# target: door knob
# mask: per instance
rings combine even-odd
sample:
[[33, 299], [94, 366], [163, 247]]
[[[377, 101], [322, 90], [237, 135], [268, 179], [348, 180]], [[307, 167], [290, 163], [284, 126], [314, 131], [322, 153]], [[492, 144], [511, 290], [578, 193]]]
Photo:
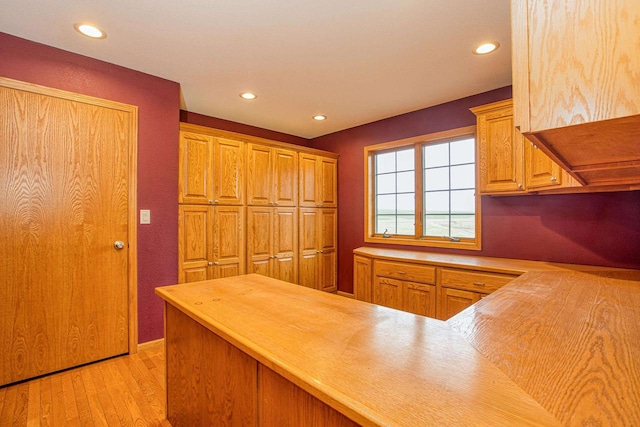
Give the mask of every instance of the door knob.
[[125, 246], [124, 242], [120, 241], [115, 241], [113, 245], [115, 249], [120, 250], [124, 248]]

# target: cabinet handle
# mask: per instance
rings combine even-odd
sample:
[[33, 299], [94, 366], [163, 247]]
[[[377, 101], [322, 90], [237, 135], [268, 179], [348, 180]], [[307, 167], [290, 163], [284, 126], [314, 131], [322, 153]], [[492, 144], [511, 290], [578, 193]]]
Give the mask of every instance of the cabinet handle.
[[485, 283], [483, 282], [474, 281], [473, 284], [473, 285], [478, 286], [484, 287], [485, 285]]
[[208, 262], [208, 266], [212, 266], [213, 264], [213, 262]]
[[219, 203], [219, 200], [217, 199], [213, 201], [215, 202], [213, 203]]
[[398, 271], [398, 274], [402, 275], [406, 275], [407, 273], [404, 271]]
[[517, 188], [519, 189], [523, 189], [523, 185], [521, 184], [517, 184]]
[[272, 255], [268, 258], [273, 259], [276, 257], [273, 255]]
[[218, 264], [219, 266], [219, 262], [215, 261], [217, 262], [212, 263], [217, 266]]
[[277, 201], [273, 204], [278, 205], [279, 202]]
[[551, 176], [550, 181], [555, 182], [557, 181], [557, 178], [556, 177], [552, 177]]
[[213, 204], [213, 200], [208, 200], [209, 205], [210, 204]]

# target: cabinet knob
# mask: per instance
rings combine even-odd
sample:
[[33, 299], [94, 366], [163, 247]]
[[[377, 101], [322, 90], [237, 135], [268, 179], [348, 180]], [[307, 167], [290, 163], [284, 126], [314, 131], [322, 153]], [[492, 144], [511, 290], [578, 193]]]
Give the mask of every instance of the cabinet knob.
[[213, 262], [213, 264], [217, 266], [218, 264], [219, 266], [219, 262], [215, 261], [217, 262]]
[[275, 257], [276, 256], [272, 255], [268, 258], [273, 259], [275, 259]]
[[209, 205], [210, 204], [213, 204], [213, 200], [208, 200]]
[[523, 185], [521, 184], [517, 184], [517, 188], [519, 189], [523, 189]]
[[215, 202], [213, 203], [219, 203], [219, 200], [217, 199], [213, 201]]
[[278, 205], [279, 202], [277, 201], [273, 204]]
[[212, 266], [213, 264], [213, 262], [208, 262], [208, 266]]
[[552, 177], [551, 176], [550, 181], [555, 182], [557, 181], [557, 178], [556, 177]]

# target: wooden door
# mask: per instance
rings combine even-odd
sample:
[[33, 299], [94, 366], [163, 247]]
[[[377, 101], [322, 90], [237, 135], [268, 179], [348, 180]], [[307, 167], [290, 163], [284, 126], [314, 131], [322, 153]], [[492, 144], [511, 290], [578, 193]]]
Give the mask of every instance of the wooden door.
[[273, 246], [272, 251], [273, 257], [273, 272], [272, 277], [285, 281], [297, 284], [298, 276], [297, 254], [298, 224], [297, 208], [286, 207], [273, 209]]
[[188, 132], [180, 132], [179, 151], [179, 203], [200, 204], [206, 204], [213, 203], [213, 177], [211, 171], [212, 167], [213, 149], [213, 139], [211, 136]]
[[478, 293], [442, 287], [441, 289], [440, 300], [440, 309], [439, 318], [442, 320], [446, 320], [460, 312], [480, 300], [480, 294]]
[[337, 160], [332, 158], [320, 157], [319, 162], [320, 171], [319, 172], [320, 181], [319, 188], [320, 189], [319, 202], [321, 207], [329, 208], [333, 208], [337, 207]]
[[273, 178], [272, 174], [273, 166], [273, 156], [271, 147], [253, 144], [248, 144], [247, 153], [247, 204], [253, 206], [268, 206], [273, 204], [272, 196]]
[[299, 206], [304, 207], [317, 207], [319, 206], [317, 185], [318, 183], [316, 162], [317, 164], [317, 156], [308, 154], [302, 153], [299, 156]]
[[319, 235], [320, 251], [320, 264], [319, 289], [331, 292], [337, 290], [337, 273], [336, 269], [337, 263], [337, 209], [319, 209], [320, 221]]
[[178, 279], [179, 283], [193, 282], [206, 280], [212, 278], [210, 264], [212, 261], [212, 235], [211, 230], [213, 226], [212, 221], [212, 207], [199, 205], [179, 205], [179, 223], [178, 248], [179, 266]]
[[214, 184], [214, 203], [225, 205], [243, 205], [245, 187], [244, 178], [244, 142], [220, 138], [214, 138], [214, 162], [213, 166]]
[[273, 209], [268, 207], [247, 207], [247, 236], [246, 240], [247, 252], [247, 272], [261, 274], [269, 277], [273, 277], [272, 258], [273, 260], [272, 243]]
[[[135, 298], [135, 291], [130, 294], [128, 268], [135, 268], [135, 225], [128, 225], [135, 210], [135, 194], [129, 194], [135, 169], [135, 149], [137, 129], [137, 111], [134, 107], [9, 80], [0, 79], [0, 270], [3, 276], [0, 291], [0, 385], [17, 381], [125, 353], [129, 350], [129, 297]], [[124, 244], [120, 251], [113, 246], [118, 240]]]
[[298, 200], [298, 190], [297, 186], [298, 180], [298, 156], [296, 152], [290, 150], [280, 149], [274, 149], [274, 156], [273, 181], [274, 185], [273, 196], [275, 206], [284, 207], [293, 207], [297, 206]]
[[514, 129], [512, 101], [511, 100], [472, 109], [477, 116], [477, 130], [479, 162], [479, 183], [480, 191], [487, 194], [505, 192], [525, 192], [524, 169], [523, 136]]
[[398, 280], [377, 276], [374, 278], [373, 291], [373, 303], [400, 310], [403, 310], [403, 282]]
[[372, 302], [372, 285], [371, 281], [372, 275], [372, 263], [370, 258], [363, 257], [358, 255], [354, 255], [354, 269], [353, 290], [355, 299], [367, 302]]
[[557, 187], [562, 185], [563, 172], [559, 165], [553, 161], [544, 153], [540, 150], [531, 142], [525, 139], [524, 141], [525, 149], [526, 182], [528, 190], [535, 189], [540, 189]]
[[216, 206], [214, 210], [213, 241], [213, 278], [221, 278], [245, 274], [245, 252], [244, 229], [244, 207], [238, 206]]
[[436, 289], [435, 285], [430, 285], [406, 282], [403, 291], [403, 309], [408, 312], [424, 316], [435, 318], [436, 314]]
[[319, 226], [319, 210], [314, 208], [299, 208], [299, 260], [298, 283], [308, 287], [318, 289], [319, 255], [319, 234], [318, 230]]

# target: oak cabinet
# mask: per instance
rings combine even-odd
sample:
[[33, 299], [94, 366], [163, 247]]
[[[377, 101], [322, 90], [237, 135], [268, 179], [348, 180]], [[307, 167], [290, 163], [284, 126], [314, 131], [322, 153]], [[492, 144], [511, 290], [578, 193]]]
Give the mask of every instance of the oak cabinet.
[[302, 207], [337, 207], [337, 163], [336, 159], [304, 153], [299, 154], [299, 205]]
[[354, 269], [353, 290], [355, 299], [367, 302], [372, 302], [372, 274], [373, 276], [372, 267], [372, 260], [369, 258], [356, 255], [354, 257]]
[[372, 303], [431, 317], [436, 317], [436, 286], [436, 271], [435, 267], [406, 263], [394, 262], [379, 260], [374, 260], [374, 271]]
[[439, 308], [439, 313], [438, 318], [442, 320], [447, 320], [480, 300], [482, 294], [475, 292], [468, 291], [450, 288], [441, 288], [439, 299], [440, 303]]
[[293, 283], [297, 283], [297, 233], [298, 229], [297, 225], [298, 217], [296, 208], [247, 207], [247, 272], [260, 274]]
[[299, 284], [312, 288], [328, 291], [335, 291], [337, 287], [337, 209], [299, 208]]
[[[330, 292], [337, 291], [337, 203], [336, 184], [337, 160], [331, 153], [205, 127], [181, 122], [179, 148], [179, 283], [204, 280], [242, 274], [248, 271]], [[312, 194], [310, 208], [303, 212], [298, 210], [301, 200], [299, 196], [307, 193]], [[299, 179], [299, 174], [304, 174], [304, 179]]]
[[182, 283], [234, 276], [245, 273], [244, 244], [244, 208], [235, 206], [223, 206], [179, 205], [179, 238], [178, 242], [179, 272], [179, 282]]
[[640, 100], [640, 2], [633, 0], [601, 1], [597, 0], [574, 1], [555, 0], [512, 0], [512, 61], [515, 125], [557, 163], [570, 172], [584, 185], [639, 184], [640, 180]]
[[244, 142], [190, 132], [181, 132], [179, 147], [179, 203], [200, 204], [216, 204], [243, 205], [244, 181]]
[[506, 100], [470, 109], [477, 115], [477, 141], [479, 165], [479, 189], [482, 194], [513, 194], [561, 188], [575, 187], [580, 185], [571, 176], [532, 143], [526, 139], [514, 125], [512, 100]]
[[247, 146], [247, 205], [260, 206], [258, 205], [268, 206], [293, 207], [297, 206], [298, 190], [297, 192], [298, 155], [295, 151], [250, 143]]
[[[498, 272], [473, 269], [456, 268], [455, 256], [448, 256], [445, 265], [417, 261], [422, 257], [415, 252], [403, 251], [401, 257], [388, 255], [396, 252], [390, 250], [367, 248], [358, 248], [354, 254], [354, 295], [355, 299], [425, 316], [445, 320], [454, 315], [515, 279], [519, 275], [508, 272]], [[467, 257], [460, 257], [462, 263], [476, 263]]]

